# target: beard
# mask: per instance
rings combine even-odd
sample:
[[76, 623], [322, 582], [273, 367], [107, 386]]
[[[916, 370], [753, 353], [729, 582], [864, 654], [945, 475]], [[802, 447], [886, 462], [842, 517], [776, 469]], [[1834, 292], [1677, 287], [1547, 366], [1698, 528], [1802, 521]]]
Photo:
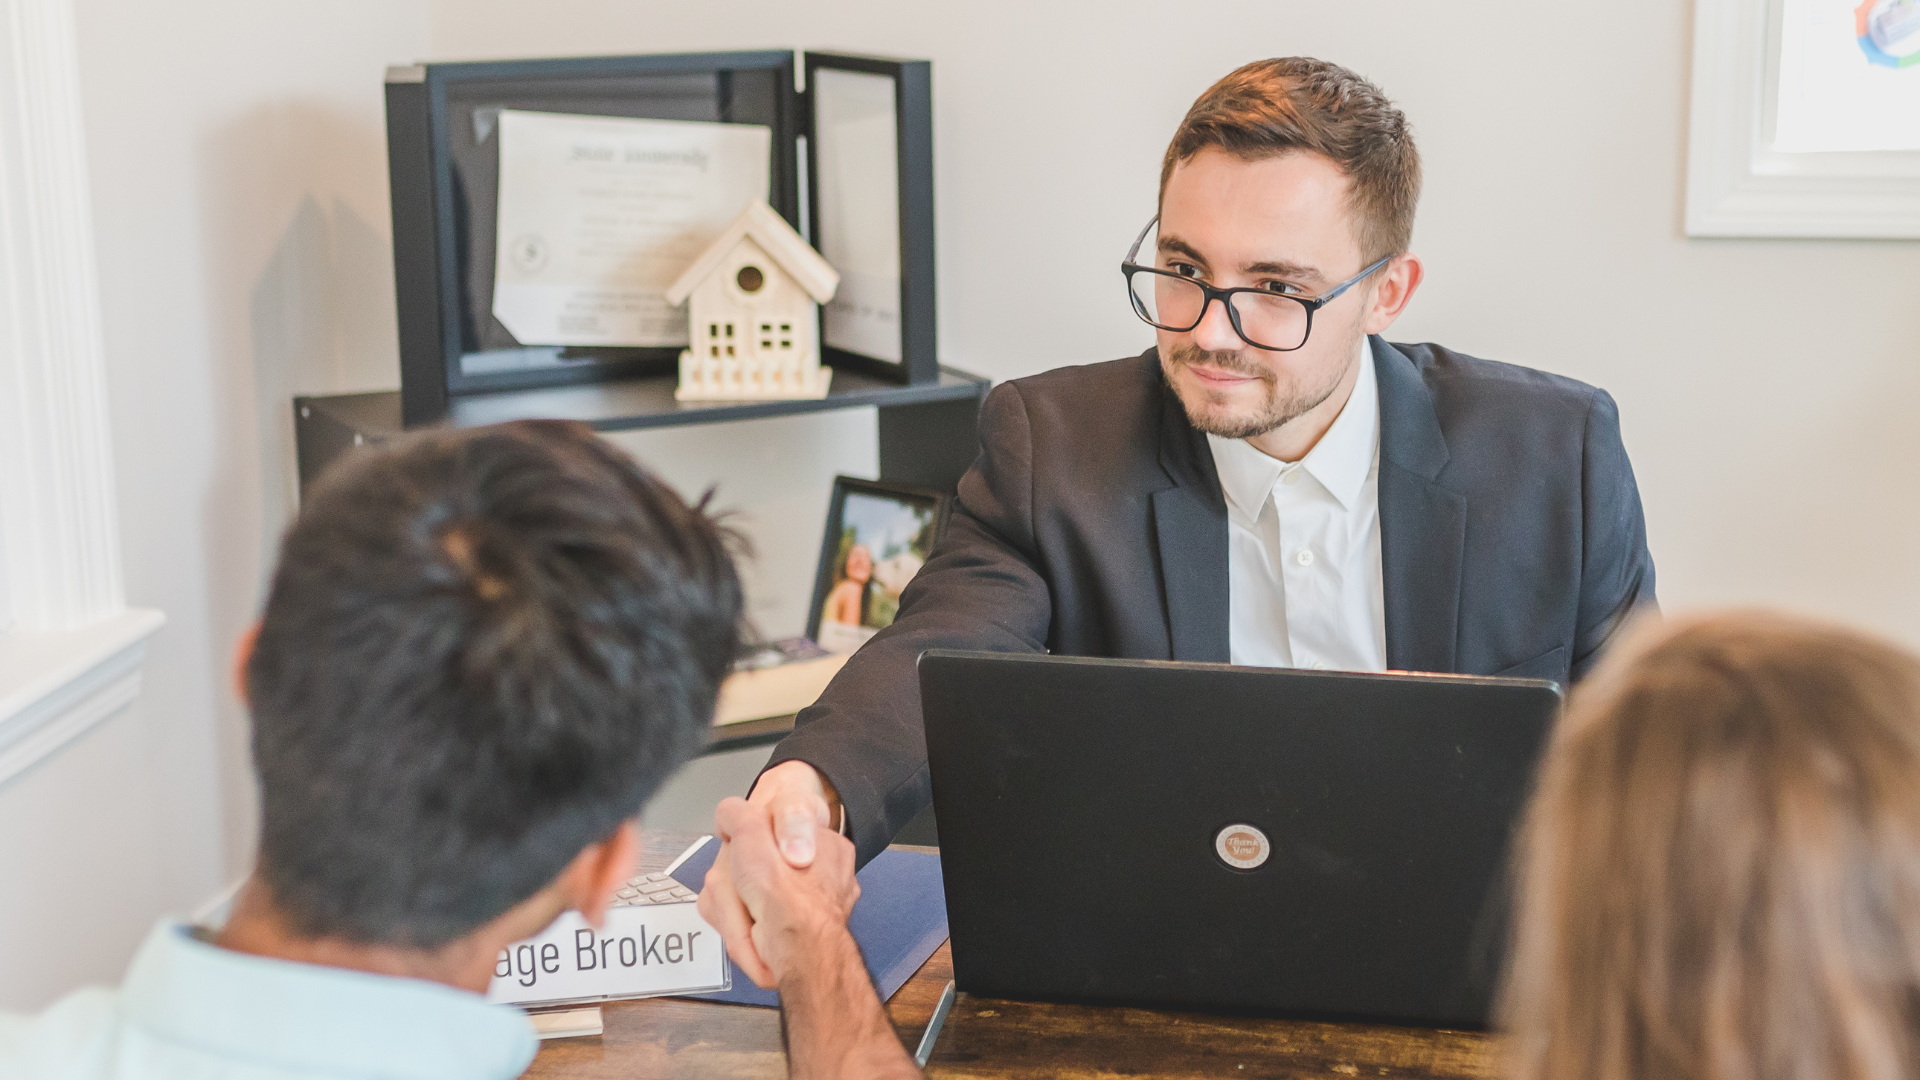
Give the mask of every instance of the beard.
[[[1323, 384], [1303, 385], [1297, 381], [1282, 386], [1278, 374], [1246, 356], [1243, 350], [1209, 351], [1184, 341], [1162, 356], [1162, 375], [1180, 399], [1190, 423], [1202, 432], [1223, 438], [1242, 439], [1263, 435], [1299, 418], [1325, 402], [1337, 389], [1346, 371], [1345, 364], [1330, 371]], [[1251, 409], [1231, 407], [1224, 398], [1203, 389], [1182, 389], [1172, 376], [1180, 367], [1203, 363], [1236, 375], [1259, 379], [1263, 399]]]

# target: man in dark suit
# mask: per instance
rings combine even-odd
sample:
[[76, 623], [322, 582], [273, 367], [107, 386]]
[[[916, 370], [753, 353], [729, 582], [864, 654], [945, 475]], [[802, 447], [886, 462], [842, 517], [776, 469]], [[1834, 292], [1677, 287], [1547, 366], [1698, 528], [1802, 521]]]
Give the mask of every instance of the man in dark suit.
[[[981, 453], [963, 481], [944, 539], [903, 596], [899, 618], [856, 654], [774, 754], [749, 800], [770, 816], [790, 862], [807, 863], [816, 826], [842, 829], [869, 859], [930, 799], [915, 660], [931, 647], [1374, 670], [1392, 669], [1579, 679], [1630, 613], [1655, 602], [1641, 506], [1611, 397], [1595, 387], [1536, 371], [1381, 338], [1415, 293], [1424, 271], [1408, 247], [1419, 186], [1419, 161], [1403, 115], [1373, 85], [1325, 61], [1294, 58], [1249, 64], [1206, 91], [1182, 122], [1164, 161], [1159, 214], [1124, 262], [1134, 311], [1157, 330], [1157, 345], [1137, 358], [1058, 370], [997, 386], [980, 414]], [[755, 953], [745, 908], [724, 902], [731, 887], [724, 855], [708, 882], [708, 912], [751, 974]]]

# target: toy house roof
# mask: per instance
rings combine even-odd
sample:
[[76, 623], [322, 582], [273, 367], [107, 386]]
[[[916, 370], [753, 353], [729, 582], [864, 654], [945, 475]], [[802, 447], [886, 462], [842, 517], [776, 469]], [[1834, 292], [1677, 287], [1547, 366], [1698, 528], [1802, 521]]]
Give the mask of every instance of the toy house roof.
[[831, 299], [837, 289], [839, 275], [786, 221], [763, 201], [755, 199], [736, 218], [670, 286], [665, 295], [667, 302], [676, 306], [684, 302], [694, 289], [711, 274], [741, 238], [751, 238], [818, 303], [824, 304]]

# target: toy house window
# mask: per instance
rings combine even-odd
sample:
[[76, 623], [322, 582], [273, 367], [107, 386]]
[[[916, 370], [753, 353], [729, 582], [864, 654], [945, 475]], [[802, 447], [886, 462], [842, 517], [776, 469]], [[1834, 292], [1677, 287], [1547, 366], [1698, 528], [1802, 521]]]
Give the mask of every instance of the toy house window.
[[715, 324], [710, 324], [709, 333], [710, 337], [719, 337], [719, 327], [717, 323]]
[[725, 336], [729, 338], [734, 337], [734, 324], [730, 322], [725, 324]]
[[765, 281], [764, 273], [757, 267], [749, 265], [741, 267], [736, 276], [736, 283], [741, 290], [747, 293], [756, 293], [761, 289]]
[[791, 349], [793, 343], [789, 340], [782, 340], [779, 346], [783, 349]]

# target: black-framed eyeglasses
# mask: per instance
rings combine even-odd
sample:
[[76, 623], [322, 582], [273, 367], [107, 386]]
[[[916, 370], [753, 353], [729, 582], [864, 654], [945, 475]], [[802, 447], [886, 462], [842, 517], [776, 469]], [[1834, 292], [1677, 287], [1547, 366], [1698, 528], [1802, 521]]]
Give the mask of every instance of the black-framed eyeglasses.
[[1316, 296], [1281, 293], [1258, 287], [1217, 288], [1198, 278], [1135, 263], [1139, 249], [1158, 221], [1157, 214], [1137, 237], [1122, 264], [1132, 307], [1142, 320], [1160, 329], [1183, 334], [1196, 328], [1204, 318], [1209, 305], [1216, 300], [1224, 304], [1235, 332], [1249, 345], [1267, 351], [1292, 351], [1304, 346], [1310, 334], [1314, 314], [1390, 261], [1392, 256], [1382, 257], [1345, 281]]

